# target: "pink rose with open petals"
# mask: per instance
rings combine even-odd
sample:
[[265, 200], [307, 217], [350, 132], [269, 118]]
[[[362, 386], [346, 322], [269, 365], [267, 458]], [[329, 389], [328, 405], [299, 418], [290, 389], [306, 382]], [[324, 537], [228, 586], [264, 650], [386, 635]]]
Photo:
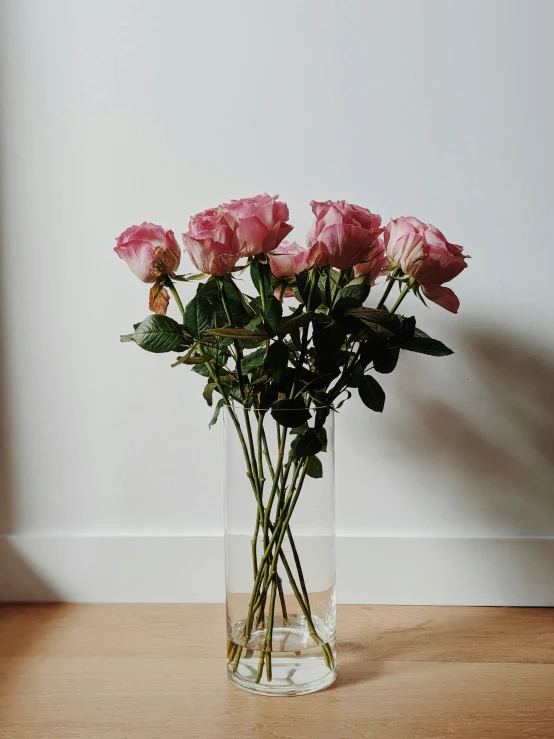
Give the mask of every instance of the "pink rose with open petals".
[[182, 235], [185, 249], [196, 268], [204, 273], [218, 276], [222, 276], [231, 271], [240, 257], [237, 240], [233, 230], [224, 216], [223, 209], [220, 207], [207, 210], [191, 217], [189, 223], [189, 231]]
[[291, 277], [309, 268], [310, 264], [310, 253], [308, 249], [302, 247], [295, 242], [283, 241], [274, 252], [268, 254], [268, 257], [272, 274], [277, 278]]
[[443, 287], [443, 283], [449, 282], [467, 267], [466, 259], [470, 258], [462, 253], [462, 247], [448, 242], [442, 233], [432, 225], [428, 225], [413, 217], [401, 217], [390, 221], [385, 230], [384, 239], [386, 252], [391, 262], [391, 268], [399, 268], [421, 285], [423, 294], [430, 300], [453, 313], [457, 313], [460, 301], [451, 289]]
[[379, 237], [376, 245], [371, 251], [367, 260], [360, 264], [354, 266], [354, 276], [357, 277], [365, 276], [368, 284], [373, 286], [378, 278], [386, 273], [389, 264], [389, 260], [386, 254], [382, 237]]
[[120, 258], [126, 261], [133, 273], [141, 280], [146, 283], [154, 283], [160, 276], [172, 273], [179, 267], [181, 252], [174, 235], [173, 231], [166, 231], [160, 226], [145, 222], [138, 226], [132, 226], [124, 231], [116, 240], [117, 245], [114, 250]]
[[221, 208], [227, 222], [234, 232], [238, 243], [241, 256], [252, 256], [260, 253], [273, 251], [291, 231], [293, 227], [287, 223], [289, 216], [288, 206], [283, 202], [279, 201], [277, 196], [271, 196], [267, 194], [232, 201], [228, 204], [224, 204]]
[[307, 242], [312, 252], [312, 263], [321, 266], [331, 266], [341, 270], [345, 270], [363, 262], [370, 260], [372, 251], [377, 247], [379, 235], [382, 233], [380, 216], [374, 214], [362, 207], [341, 201], [332, 201], [320, 202], [312, 201], [310, 205], [315, 216], [315, 220], [307, 234]]

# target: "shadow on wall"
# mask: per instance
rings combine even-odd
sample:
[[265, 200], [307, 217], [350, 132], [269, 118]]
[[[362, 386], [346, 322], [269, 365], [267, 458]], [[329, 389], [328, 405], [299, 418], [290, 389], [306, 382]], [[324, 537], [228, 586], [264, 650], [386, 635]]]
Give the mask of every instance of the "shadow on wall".
[[[5, 355], [5, 334], [3, 322], [6, 312], [0, 310], [0, 601], [25, 598], [36, 601], [55, 601], [60, 599], [55, 589], [41, 577], [17, 550], [9, 535], [16, 532], [16, 492], [14, 471], [12, 466], [11, 443], [7, 402], [8, 396]], [[12, 658], [20, 658], [31, 653], [44, 636], [47, 623], [59, 616], [59, 608], [53, 607], [46, 610], [39, 624], [36, 618], [24, 617], [33, 608], [6, 604], [0, 607], [0, 694], [4, 693], [4, 684], [12, 679]], [[2, 269], [3, 243], [2, 214], [0, 210], [0, 278], [7, 273]], [[2, 194], [0, 190], [0, 205], [2, 202]]]
[[18, 551], [10, 535], [17, 532], [16, 509], [16, 488], [14, 471], [11, 462], [11, 441], [7, 400], [6, 364], [3, 350], [5, 346], [3, 326], [0, 322], [0, 601], [25, 600], [48, 602], [59, 600], [59, 596], [55, 589], [39, 575]]
[[404, 452], [420, 458], [440, 458], [456, 479], [465, 481], [464, 502], [474, 507], [477, 520], [484, 517], [506, 528], [507, 535], [552, 536], [554, 527], [554, 354], [549, 346], [530, 343], [519, 335], [506, 333], [504, 329], [490, 325], [476, 327], [461, 334], [457, 342], [459, 352], [467, 362], [471, 379], [463, 393], [465, 413], [458, 400], [457, 406], [418, 390], [416, 376], [409, 393], [402, 401], [407, 411], [402, 417], [402, 423], [390, 427], [395, 444], [400, 444]]

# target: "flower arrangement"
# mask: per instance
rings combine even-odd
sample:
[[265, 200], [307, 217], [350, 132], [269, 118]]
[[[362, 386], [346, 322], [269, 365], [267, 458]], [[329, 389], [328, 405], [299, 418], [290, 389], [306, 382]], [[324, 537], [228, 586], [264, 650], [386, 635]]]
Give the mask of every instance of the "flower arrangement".
[[[146, 351], [178, 353], [172, 367], [187, 365], [205, 380], [203, 397], [214, 410], [210, 426], [216, 422], [221, 408], [226, 405], [244, 455], [246, 476], [256, 504], [252, 550], [252, 590], [240, 643], [230, 640], [228, 650], [229, 667], [236, 672], [253, 630], [263, 625], [265, 633], [255, 680], [272, 679], [272, 645], [276, 600], [279, 595], [286, 620], [280, 569], [285, 572], [312, 637], [329, 668], [333, 667], [334, 649], [319, 634], [313, 620], [302, 567], [292, 533], [291, 518], [306, 477], [322, 477], [321, 455], [326, 450], [325, 420], [355, 393], [371, 411], [383, 412], [386, 394], [376, 376], [394, 371], [402, 350], [441, 357], [453, 352], [415, 326], [416, 320], [397, 311], [409, 293], [456, 313], [460, 304], [453, 290], [444, 286], [468, 266], [461, 246], [450, 243], [438, 229], [409, 216], [393, 219], [383, 229], [381, 218], [365, 208], [342, 201], [311, 202], [314, 218], [305, 247], [286, 239], [291, 231], [288, 206], [276, 196], [265, 195], [234, 201], [192, 216], [183, 246], [198, 273], [177, 274], [182, 255], [173, 232], [147, 222], [127, 229], [118, 238], [115, 250], [140, 280], [151, 285], [149, 307], [151, 314], [120, 340], [134, 343]], [[279, 455], [270, 461], [264, 424], [271, 418], [278, 426]], [[195, 297], [183, 307], [176, 284], [198, 280]], [[372, 308], [365, 304], [381, 277], [385, 288]], [[166, 315], [172, 297], [181, 315], [180, 322]], [[283, 554], [285, 535], [293, 552], [294, 569]], [[254, 288], [243, 288], [246, 270]]]

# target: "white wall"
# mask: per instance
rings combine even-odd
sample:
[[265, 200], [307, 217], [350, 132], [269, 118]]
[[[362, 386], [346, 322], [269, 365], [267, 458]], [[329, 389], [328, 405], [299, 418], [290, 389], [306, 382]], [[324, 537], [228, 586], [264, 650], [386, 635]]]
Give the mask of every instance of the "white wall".
[[[382, 381], [389, 395], [382, 419], [352, 401], [337, 423], [337, 507], [339, 535], [369, 541], [391, 538], [410, 551], [396, 566], [399, 572], [418, 554], [420, 538], [430, 539], [438, 560], [452, 537], [463, 547], [447, 579], [463, 578], [465, 590], [456, 596], [424, 568], [419, 599], [427, 602], [490, 601], [478, 566], [470, 570], [464, 556], [480, 538], [484, 565], [497, 538], [525, 537], [533, 553], [537, 537], [554, 537], [554, 346], [552, 280], [554, 263], [552, 43], [554, 5], [548, 0], [281, 0], [187, 1], [91, 0], [5, 0], [2, 6], [1, 150], [4, 466], [0, 524], [5, 542], [5, 592], [25, 597], [25, 578], [11, 560], [21, 560], [61, 596], [87, 599], [87, 578], [103, 577], [102, 557], [116, 568], [100, 542], [120, 540], [124, 559], [127, 536], [151, 542], [221, 533], [221, 431], [208, 429], [209, 411], [201, 397], [202, 381], [186, 369], [169, 369], [168, 360], [119, 343], [119, 335], [147, 314], [147, 290], [112, 253], [113, 238], [129, 225], [148, 219], [181, 233], [193, 213], [233, 197], [277, 191], [290, 206], [295, 238], [301, 241], [311, 220], [309, 199], [345, 198], [388, 217], [412, 214], [435, 224], [472, 256], [469, 268], [454, 284], [462, 302], [459, 316], [410, 304], [424, 328], [457, 350], [453, 358], [404, 357], [398, 372]], [[554, 584], [544, 572], [544, 551], [521, 564], [519, 539], [511, 557], [497, 559], [493, 573], [512, 574], [497, 602], [552, 602]], [[384, 592], [390, 560], [383, 553], [382, 569], [356, 571], [365, 585], [348, 589], [348, 599], [412, 601], [417, 597], [400, 583], [394, 595]], [[174, 599], [196, 598], [185, 578], [177, 587], [170, 577], [162, 597]], [[93, 557], [78, 569], [82, 537], [96, 537]], [[149, 599], [149, 583], [163, 576], [152, 567], [135, 599]], [[221, 595], [218, 586], [197, 596], [207, 599]], [[525, 589], [531, 579], [537, 592], [531, 597]], [[65, 566], [69, 580], [56, 581]]]

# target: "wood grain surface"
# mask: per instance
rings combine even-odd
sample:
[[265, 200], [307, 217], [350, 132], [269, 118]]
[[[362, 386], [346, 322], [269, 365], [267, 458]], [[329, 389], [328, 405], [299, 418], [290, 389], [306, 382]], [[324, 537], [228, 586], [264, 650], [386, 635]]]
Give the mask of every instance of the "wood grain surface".
[[285, 700], [245, 694], [227, 681], [224, 658], [224, 608], [217, 605], [63, 605], [5, 605], [0, 607], [0, 739], [143, 739], [204, 738], [314, 739], [405, 738], [554, 739], [554, 611], [548, 609], [355, 606], [339, 607], [339, 677], [334, 686], [320, 693]]

